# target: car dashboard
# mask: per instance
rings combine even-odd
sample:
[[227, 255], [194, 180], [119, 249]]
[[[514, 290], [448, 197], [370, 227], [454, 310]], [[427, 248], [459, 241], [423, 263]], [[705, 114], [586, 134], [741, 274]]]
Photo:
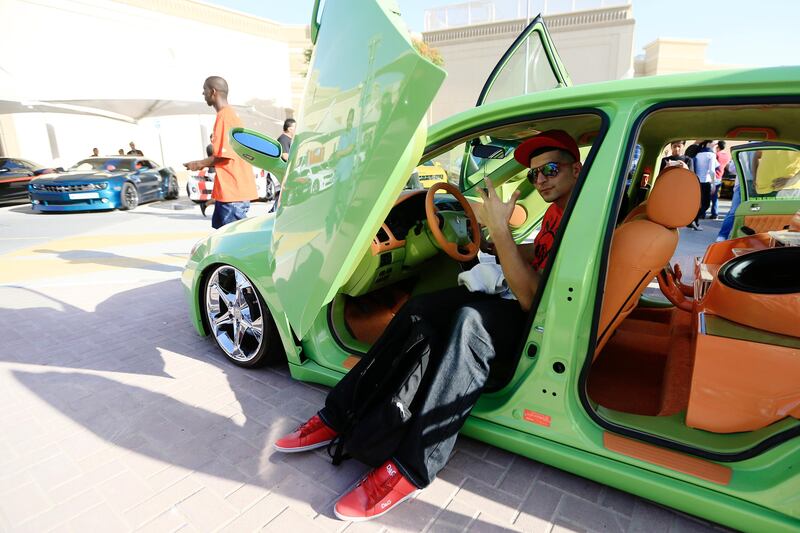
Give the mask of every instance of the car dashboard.
[[[369, 248], [348, 281], [339, 292], [352, 296], [359, 296], [409, 277], [416, 272], [419, 265], [440, 253], [429, 230], [425, 209], [426, 191], [404, 191], [400, 196], [376, 234]], [[463, 210], [457, 200], [446, 194], [437, 194], [434, 199], [438, 212], [450, 211], [464, 214]]]

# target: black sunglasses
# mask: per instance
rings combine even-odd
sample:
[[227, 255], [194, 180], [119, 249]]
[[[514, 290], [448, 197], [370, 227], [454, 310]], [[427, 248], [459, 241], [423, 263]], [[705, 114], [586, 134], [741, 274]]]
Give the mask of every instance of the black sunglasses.
[[527, 174], [527, 179], [534, 184], [540, 172], [545, 178], [552, 178], [558, 174], [563, 163], [555, 162], [549, 162], [538, 167], [532, 167]]

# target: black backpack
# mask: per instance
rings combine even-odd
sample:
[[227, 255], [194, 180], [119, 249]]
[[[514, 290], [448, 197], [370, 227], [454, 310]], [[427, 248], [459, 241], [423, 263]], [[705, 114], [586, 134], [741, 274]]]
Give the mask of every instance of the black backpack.
[[378, 467], [393, 455], [408, 430], [409, 422], [416, 407], [414, 400], [425, 376], [435, 333], [425, 321], [416, 316], [411, 316], [407, 327], [394, 327], [391, 334], [382, 336], [368, 353], [350, 372], [355, 372], [357, 377], [350, 409], [343, 417], [345, 421], [337, 436], [328, 446], [328, 452], [335, 466], [348, 458], [354, 458], [372, 467]]

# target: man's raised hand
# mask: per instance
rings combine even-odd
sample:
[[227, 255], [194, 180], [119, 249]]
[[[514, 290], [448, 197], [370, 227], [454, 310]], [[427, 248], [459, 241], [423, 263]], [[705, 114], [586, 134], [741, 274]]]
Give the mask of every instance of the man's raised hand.
[[485, 190], [478, 189], [478, 193], [483, 201], [483, 212], [482, 221], [489, 229], [491, 235], [508, 228], [507, 227], [517, 201], [520, 195], [519, 189], [513, 193], [507, 202], [504, 202], [497, 194], [491, 181], [488, 177], [484, 180], [487, 186]]

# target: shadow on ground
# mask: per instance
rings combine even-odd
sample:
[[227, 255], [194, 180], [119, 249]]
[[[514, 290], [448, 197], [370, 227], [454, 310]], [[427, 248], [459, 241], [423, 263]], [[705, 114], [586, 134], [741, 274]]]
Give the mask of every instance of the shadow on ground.
[[[4, 330], [14, 323], [13, 337], [0, 354], [0, 360], [55, 368], [51, 370], [12, 370], [14, 378], [52, 407], [105, 441], [168, 464], [226, 479], [236, 484], [252, 484], [268, 488], [274, 495], [333, 519], [332, 503], [363, 475], [367, 467], [352, 460], [334, 468], [324, 450], [301, 454], [281, 454], [273, 451], [272, 442], [312, 415], [323, 404], [326, 388], [293, 381], [285, 367], [246, 371], [227, 362], [210, 339], [199, 337], [190, 324], [180, 281], [171, 280], [119, 293], [100, 303], [91, 313], [62, 302], [51, 302], [49, 306], [3, 311]], [[418, 529], [438, 514], [437, 523], [498, 527], [417, 499], [380, 518], [380, 524]], [[444, 470], [442, 477], [454, 476], [453, 485], [464, 482], [461, 473]], [[208, 387], [204, 391], [192, 376], [202, 372]], [[120, 373], [120, 380], [99, 374], [95, 371]]]

